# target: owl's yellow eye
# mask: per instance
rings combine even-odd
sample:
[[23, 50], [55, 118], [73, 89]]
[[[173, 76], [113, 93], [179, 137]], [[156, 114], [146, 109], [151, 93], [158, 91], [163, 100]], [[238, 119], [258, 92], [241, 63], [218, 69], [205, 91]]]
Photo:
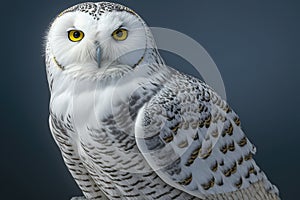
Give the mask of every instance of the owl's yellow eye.
[[82, 40], [84, 36], [84, 33], [82, 31], [78, 30], [71, 30], [69, 31], [68, 32], [68, 37], [70, 41], [74, 42], [78, 42]]
[[112, 33], [112, 36], [115, 40], [120, 41], [121, 41], [125, 40], [128, 36], [128, 31], [126, 29], [120, 28], [116, 30]]

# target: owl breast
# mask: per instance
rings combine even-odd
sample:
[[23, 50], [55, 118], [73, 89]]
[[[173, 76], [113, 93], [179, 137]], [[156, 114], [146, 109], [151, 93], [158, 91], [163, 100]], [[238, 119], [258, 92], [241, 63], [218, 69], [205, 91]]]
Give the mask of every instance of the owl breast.
[[[134, 123], [139, 109], [155, 94], [156, 90], [146, 91], [137, 85], [131, 85], [120, 88], [113, 85], [104, 87], [96, 82], [90, 81], [72, 81], [68, 81], [69, 89], [58, 88], [56, 92], [55, 87], [52, 91], [50, 107], [52, 118], [54, 118], [66, 127], [73, 127], [69, 130], [66, 130], [68, 136], [64, 138], [68, 143], [72, 143], [72, 147], [75, 148], [74, 152], [77, 152], [83, 163], [90, 173], [95, 175], [101, 171], [100, 177], [112, 176], [110, 173], [122, 173], [129, 170], [133, 172], [139, 168], [144, 169], [146, 165], [136, 146], [134, 132]], [[108, 173], [106, 168], [112, 169]], [[60, 140], [58, 135], [56, 140]]]
[[[134, 134], [134, 126], [137, 114], [140, 108], [154, 96], [162, 87], [162, 83], [153, 81], [146, 86], [141, 87], [139, 82], [132, 83], [123, 83], [119, 85], [104, 85], [99, 82], [90, 81], [80, 81], [64, 80], [65, 89], [54, 83], [51, 95], [51, 100], [50, 107], [52, 119], [60, 130], [59, 134], [53, 134], [62, 152], [65, 162], [75, 179], [80, 185], [83, 178], [80, 174], [88, 174], [98, 187], [111, 199], [119, 199], [120, 196], [140, 199], [141, 198], [149, 198], [149, 193], [155, 196], [159, 195], [157, 191], [167, 194], [171, 191], [176, 195], [181, 197], [190, 196], [183, 192], [175, 189], [163, 182], [147, 163], [137, 146]], [[147, 197], [143, 196], [147, 193]]]

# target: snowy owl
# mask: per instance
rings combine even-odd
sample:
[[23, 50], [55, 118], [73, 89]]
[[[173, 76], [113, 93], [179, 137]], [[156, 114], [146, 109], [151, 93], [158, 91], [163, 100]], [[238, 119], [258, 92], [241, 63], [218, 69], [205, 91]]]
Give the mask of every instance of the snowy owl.
[[211, 88], [200, 80], [177, 71], [167, 66], [158, 51], [150, 29], [137, 13], [122, 5], [106, 2], [82, 3], [65, 10], [56, 17], [50, 26], [46, 39], [46, 70], [51, 95], [49, 124], [53, 136], [62, 154], [63, 159], [71, 174], [85, 196], [73, 199], [206, 199], [244, 199], [267, 200], [279, 199], [278, 190], [269, 180], [253, 159], [256, 149], [242, 132], [240, 119], [224, 100]]

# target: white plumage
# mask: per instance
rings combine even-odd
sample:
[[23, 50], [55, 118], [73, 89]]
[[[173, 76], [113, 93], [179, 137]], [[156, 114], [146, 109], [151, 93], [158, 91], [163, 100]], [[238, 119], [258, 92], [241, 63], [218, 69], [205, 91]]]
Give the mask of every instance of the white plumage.
[[252, 158], [255, 148], [246, 137], [241, 128], [239, 118], [229, 106], [209, 86], [197, 79], [183, 74], [165, 65], [157, 50], [152, 35], [144, 21], [132, 10], [121, 5], [107, 2], [85, 3], [74, 6], [61, 13], [51, 24], [46, 40], [46, 58], [47, 74], [51, 93], [49, 122], [52, 134], [60, 149], [66, 165], [86, 198], [93, 199], [279, 199], [277, 188], [271, 184]]

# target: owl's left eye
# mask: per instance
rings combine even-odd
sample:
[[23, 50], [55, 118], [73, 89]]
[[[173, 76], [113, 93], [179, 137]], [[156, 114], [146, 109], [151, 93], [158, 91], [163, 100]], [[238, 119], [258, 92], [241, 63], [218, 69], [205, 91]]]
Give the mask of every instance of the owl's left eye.
[[78, 30], [71, 30], [69, 31], [68, 32], [68, 37], [70, 41], [74, 42], [78, 42], [82, 40], [84, 36], [84, 33], [82, 31]]
[[112, 36], [115, 40], [120, 41], [122, 41], [126, 39], [128, 35], [128, 31], [127, 30], [123, 28], [120, 28], [116, 30], [112, 33]]

